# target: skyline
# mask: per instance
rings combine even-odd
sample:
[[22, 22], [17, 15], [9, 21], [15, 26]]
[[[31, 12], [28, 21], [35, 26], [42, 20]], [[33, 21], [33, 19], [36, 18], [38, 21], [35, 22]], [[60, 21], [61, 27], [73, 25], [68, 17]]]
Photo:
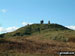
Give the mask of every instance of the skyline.
[[0, 0], [0, 33], [9, 32], [13, 31], [27, 24], [38, 23], [40, 23], [40, 20], [44, 20], [46, 24], [50, 19], [51, 24], [52, 23], [56, 23], [67, 27], [73, 29], [75, 29], [75, 21], [74, 23], [75, 19], [75, 0], [10, 0], [12, 1], [8, 0]]

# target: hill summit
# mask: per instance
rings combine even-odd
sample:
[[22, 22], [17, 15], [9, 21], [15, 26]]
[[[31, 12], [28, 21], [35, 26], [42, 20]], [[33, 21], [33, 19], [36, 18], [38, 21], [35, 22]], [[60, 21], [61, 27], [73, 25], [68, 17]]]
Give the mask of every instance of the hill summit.
[[30, 35], [34, 33], [39, 32], [39, 33], [43, 31], [43, 30], [46, 31], [53, 31], [66, 30], [71, 30], [61, 25], [57, 24], [51, 24], [49, 20], [48, 23], [49, 24], [44, 24], [44, 21], [42, 20], [41, 19], [40, 24], [35, 24], [29, 25], [29, 24], [25, 26], [20, 28], [17, 30], [13, 32], [1, 34], [0, 37], [8, 37], [17, 36], [21, 36]]

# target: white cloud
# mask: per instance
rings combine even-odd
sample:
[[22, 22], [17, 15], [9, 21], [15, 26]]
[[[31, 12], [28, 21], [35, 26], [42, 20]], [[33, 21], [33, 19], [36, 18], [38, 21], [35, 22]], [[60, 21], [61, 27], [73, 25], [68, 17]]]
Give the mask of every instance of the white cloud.
[[75, 30], [75, 26], [66, 26], [67, 28]]
[[13, 26], [15, 27], [9, 27], [5, 29], [7, 30], [5, 31], [10, 32], [14, 31], [19, 28], [17, 27]]
[[[14, 27], [3, 28], [5, 27], [0, 27], [0, 33], [3, 33], [12, 32], [18, 29], [20, 27], [18, 27], [12, 26]], [[22, 23], [23, 27], [24, 26], [28, 24], [32, 24], [33, 23], [23, 22]]]
[[3, 33], [10, 32], [14, 31], [18, 29], [18, 27], [12, 26], [14, 27], [10, 27], [6, 28], [0, 27], [0, 33]]
[[8, 11], [5, 9], [1, 9], [3, 10], [0, 10], [2, 13], [6, 13]]
[[23, 22], [22, 23], [23, 27], [24, 26], [29, 24], [30, 25], [33, 23]]
[[0, 32], [4, 32], [4, 28], [2, 27], [0, 27]]

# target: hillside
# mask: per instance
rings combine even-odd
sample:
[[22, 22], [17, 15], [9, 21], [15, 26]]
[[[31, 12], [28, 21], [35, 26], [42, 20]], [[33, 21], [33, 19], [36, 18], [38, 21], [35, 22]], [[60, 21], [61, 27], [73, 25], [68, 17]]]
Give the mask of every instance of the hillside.
[[43, 30], [46, 31], [44, 30], [49, 31], [54, 31], [67, 30], [71, 30], [61, 25], [57, 24], [33, 24], [31, 25], [27, 25], [23, 27], [22, 27], [15, 31], [10, 33], [1, 34], [0, 37], [6, 37], [17, 36], [21, 36], [30, 35], [34, 33], [39, 32], [39, 33], [43, 31]]
[[[50, 54], [56, 54], [58, 53], [56, 52], [63, 51], [75, 51], [75, 31], [69, 29], [61, 25], [57, 24], [31, 24], [33, 25], [28, 25], [18, 29], [19, 30], [17, 30], [13, 32], [2, 34], [0, 36], [0, 53], [3, 53], [0, 55], [4, 55], [2, 54], [7, 55], [5, 54], [9, 55], [7, 54], [16, 55], [14, 56], [18, 55], [16, 56], [20, 55], [21, 56], [21, 54], [25, 56], [26, 53], [27, 55], [27, 56], [31, 55], [38, 56], [35, 54], [41, 54], [39, 56], [43, 55], [44, 54], [49, 54], [49, 55], [50, 56]], [[14, 54], [15, 53], [17, 54]]]

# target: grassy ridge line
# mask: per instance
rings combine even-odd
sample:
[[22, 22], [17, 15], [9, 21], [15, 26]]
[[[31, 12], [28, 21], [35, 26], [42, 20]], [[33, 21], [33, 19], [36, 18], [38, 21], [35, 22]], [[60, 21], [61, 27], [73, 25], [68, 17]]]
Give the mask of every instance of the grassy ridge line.
[[18, 36], [31, 35], [33, 33], [39, 32], [39, 33], [43, 31], [44, 30], [50, 29], [48, 30], [52, 31], [56, 31], [65, 30], [71, 30], [61, 25], [55, 24], [31, 24], [33, 25], [28, 25], [24, 27], [22, 27], [17, 30], [16, 31], [4, 34], [1, 34], [0, 37], [9, 37]]

